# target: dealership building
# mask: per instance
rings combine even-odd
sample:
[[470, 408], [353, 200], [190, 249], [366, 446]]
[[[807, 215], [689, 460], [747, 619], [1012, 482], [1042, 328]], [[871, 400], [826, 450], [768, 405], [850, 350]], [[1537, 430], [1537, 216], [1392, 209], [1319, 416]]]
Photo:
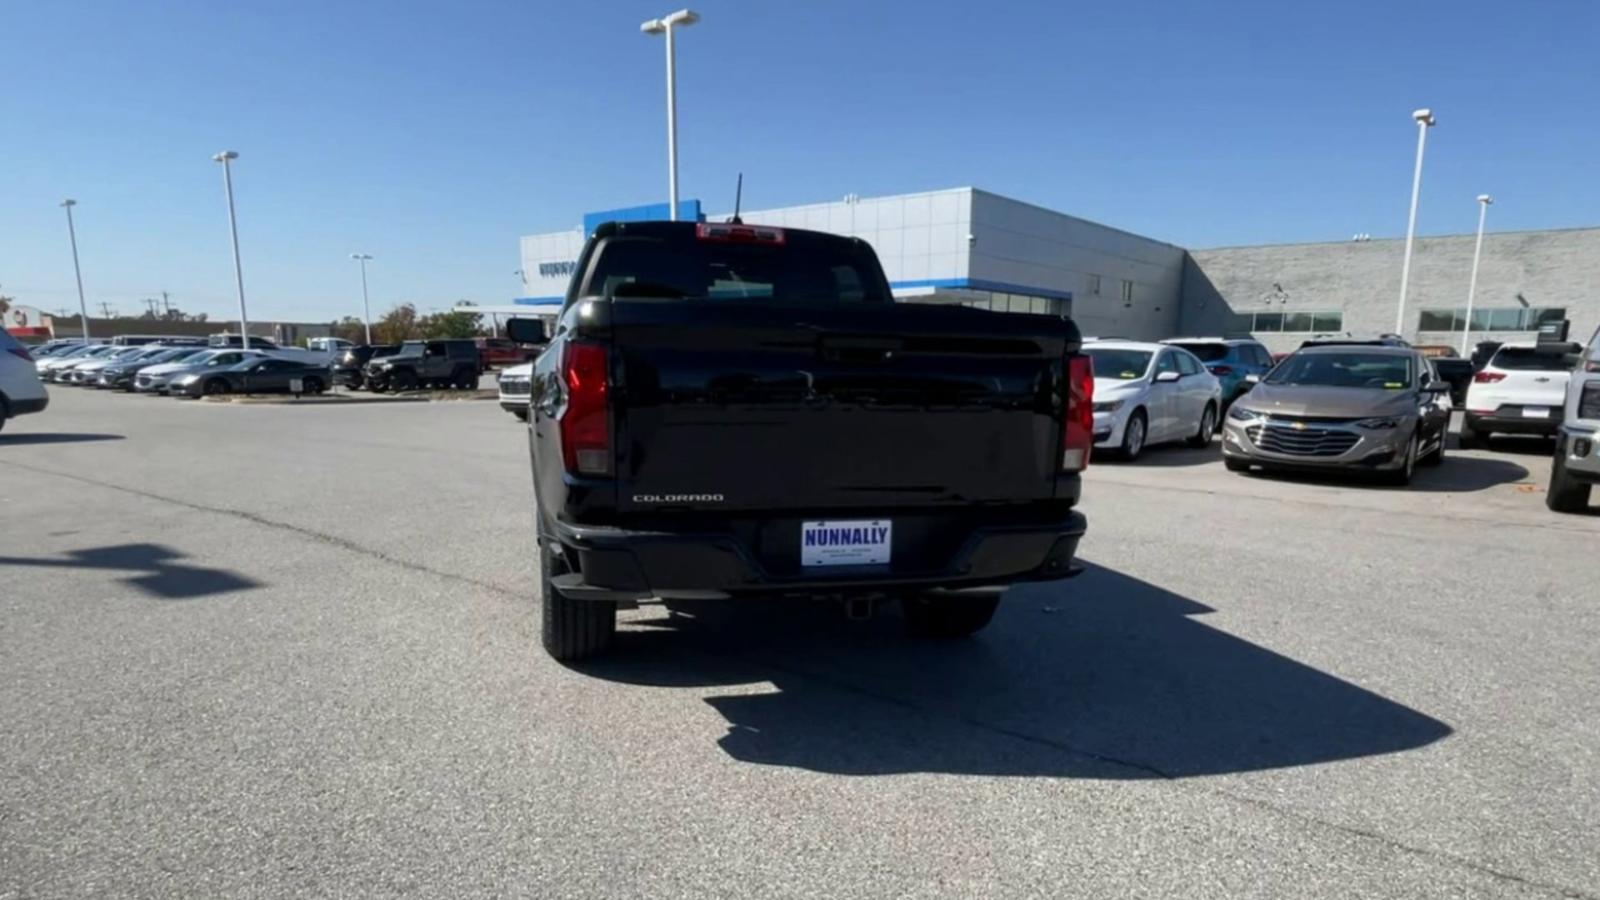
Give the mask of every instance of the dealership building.
[[[1150, 339], [1190, 335], [1256, 336], [1272, 350], [1286, 350], [1317, 334], [1373, 335], [1394, 331], [1404, 240], [1370, 240], [1192, 250], [970, 187], [874, 198], [848, 196], [837, 202], [740, 212], [745, 223], [814, 230], [859, 237], [874, 246], [898, 300], [909, 302], [953, 303], [1003, 311], [1071, 315], [1085, 334]], [[1574, 339], [1586, 338], [1600, 322], [1600, 228], [1486, 234], [1471, 322], [1472, 339], [1531, 339], [1542, 322], [1570, 318]], [[1461, 343], [1474, 239], [1468, 235], [1419, 238], [1415, 244], [1410, 288], [1401, 333], [1417, 343]], [[518, 308], [543, 312], [559, 307], [585, 237], [602, 222], [667, 219], [668, 207], [661, 205], [589, 213], [572, 230], [526, 236], [520, 242], [525, 295], [514, 302]], [[704, 215], [698, 200], [680, 203], [679, 219], [725, 222], [731, 213]]]

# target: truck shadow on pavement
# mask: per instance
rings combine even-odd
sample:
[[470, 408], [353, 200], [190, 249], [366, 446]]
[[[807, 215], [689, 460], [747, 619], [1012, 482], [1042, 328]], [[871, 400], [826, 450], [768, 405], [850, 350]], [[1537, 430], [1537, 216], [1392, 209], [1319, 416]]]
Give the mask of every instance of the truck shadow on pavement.
[[89, 442], [120, 440], [125, 440], [124, 435], [101, 433], [83, 433], [26, 432], [13, 434], [0, 433], [0, 447], [9, 446]]
[[1181, 443], [1170, 443], [1149, 447], [1135, 460], [1131, 462], [1119, 458], [1114, 451], [1096, 451], [1091, 458], [1091, 465], [1106, 465], [1118, 468], [1166, 468], [1220, 464], [1222, 457], [1220, 441], [1214, 440], [1204, 448], [1193, 448]]
[[185, 600], [261, 587], [261, 582], [224, 570], [181, 564], [182, 555], [170, 548], [154, 544], [126, 544], [71, 551], [63, 558], [47, 558], [0, 556], [0, 566], [29, 566], [55, 568], [119, 570], [140, 573], [120, 580], [150, 595], [166, 600]]
[[1198, 622], [1209, 606], [1092, 564], [1083, 576], [1064, 585], [1033, 585], [1012, 590], [989, 628], [972, 640], [922, 643], [902, 637], [898, 612], [885, 609], [867, 623], [849, 622], [833, 606], [800, 602], [707, 604], [620, 632], [616, 654], [576, 667], [593, 676], [625, 683], [665, 687], [750, 686], [745, 690], [707, 699], [730, 723], [720, 748], [739, 761], [849, 775], [933, 773], [1111, 779], [1175, 778], [1299, 766], [1394, 753], [1424, 746], [1453, 733], [1448, 725], [1349, 682]]

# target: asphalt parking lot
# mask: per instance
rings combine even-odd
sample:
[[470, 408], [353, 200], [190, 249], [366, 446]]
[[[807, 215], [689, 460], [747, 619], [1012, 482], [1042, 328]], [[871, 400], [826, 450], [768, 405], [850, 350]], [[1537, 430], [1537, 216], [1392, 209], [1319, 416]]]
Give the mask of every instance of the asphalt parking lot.
[[530, 488], [524, 431], [493, 402], [286, 407], [183, 402], [59, 389], [48, 412], [7, 423], [0, 446], [0, 897], [706, 896], [1600, 897], [1600, 615], [1600, 515], [1559, 517], [1543, 508], [1548, 445], [1505, 442], [1420, 471], [1411, 489], [1225, 473], [1215, 450], [1155, 449], [1138, 465], [1096, 464], [1088, 474], [1083, 578], [1014, 590], [989, 630], [961, 644], [918, 644], [901, 636], [894, 611], [857, 624], [824, 606], [712, 607], [670, 617], [655, 607], [628, 614], [616, 656], [568, 669], [538, 650]]

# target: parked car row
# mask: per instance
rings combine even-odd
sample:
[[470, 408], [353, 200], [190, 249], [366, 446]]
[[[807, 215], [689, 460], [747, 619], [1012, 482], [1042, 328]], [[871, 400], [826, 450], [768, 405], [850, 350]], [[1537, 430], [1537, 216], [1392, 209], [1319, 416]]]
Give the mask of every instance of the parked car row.
[[226, 346], [173, 346], [165, 342], [134, 345], [63, 343], [38, 349], [34, 368], [40, 380], [56, 384], [197, 397], [230, 393], [321, 393], [332, 384], [324, 357], [317, 351], [299, 351], [273, 347], [262, 349], [236, 349]]

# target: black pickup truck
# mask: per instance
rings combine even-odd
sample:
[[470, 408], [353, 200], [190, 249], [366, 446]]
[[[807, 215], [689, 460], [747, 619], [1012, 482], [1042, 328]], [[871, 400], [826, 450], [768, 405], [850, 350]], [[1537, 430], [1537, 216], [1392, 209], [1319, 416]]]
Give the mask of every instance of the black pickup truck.
[[[543, 644], [557, 659], [577, 659], [604, 651], [613, 642], [617, 606], [651, 598], [752, 600], [795, 595], [840, 599], [857, 615], [896, 599], [913, 634], [938, 637], [968, 636], [988, 623], [1006, 585], [1071, 577], [1086, 518], [1075, 509], [1092, 438], [1092, 368], [1070, 319], [994, 312], [950, 305], [895, 303], [874, 251], [864, 241], [820, 233], [736, 224], [645, 222], [604, 224], [585, 245], [553, 334], [533, 367], [529, 427], [541, 567]], [[513, 320], [510, 337], [533, 344], [547, 340], [538, 320]]]

